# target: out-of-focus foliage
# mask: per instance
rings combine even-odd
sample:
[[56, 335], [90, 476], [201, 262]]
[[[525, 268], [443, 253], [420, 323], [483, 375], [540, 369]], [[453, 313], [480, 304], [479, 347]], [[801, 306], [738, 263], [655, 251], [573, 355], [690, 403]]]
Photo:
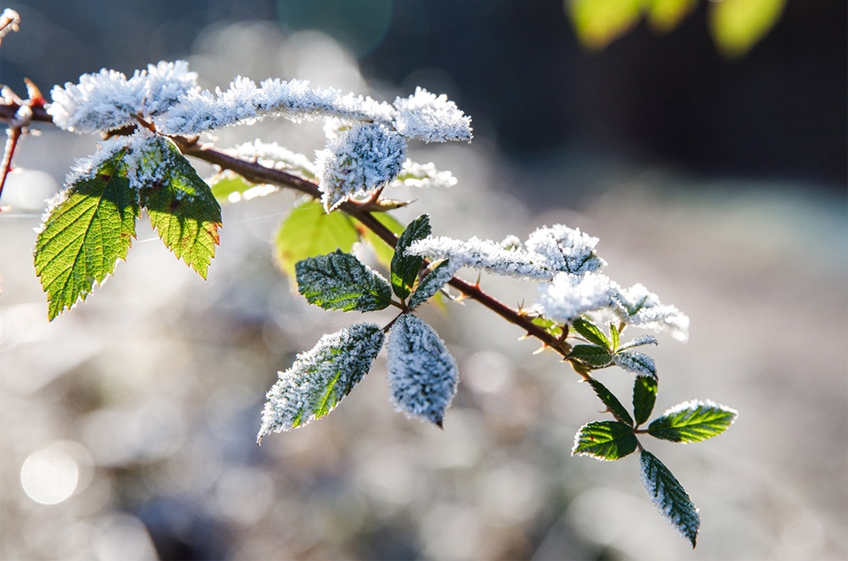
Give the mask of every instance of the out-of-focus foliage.
[[[572, 21], [579, 40], [588, 49], [601, 49], [628, 32], [644, 17], [651, 29], [658, 33], [667, 33], [675, 29], [697, 6], [699, 0], [565, 0], [565, 9]], [[718, 0], [710, 2], [709, 15], [710, 31], [718, 49], [725, 56], [733, 58], [746, 54], [754, 44], [761, 40], [776, 23], [782, 13], [786, 0]]]

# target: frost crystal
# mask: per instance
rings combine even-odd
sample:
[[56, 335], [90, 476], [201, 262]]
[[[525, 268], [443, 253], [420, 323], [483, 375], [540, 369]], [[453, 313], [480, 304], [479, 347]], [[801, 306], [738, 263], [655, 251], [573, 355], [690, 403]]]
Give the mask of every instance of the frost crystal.
[[676, 527], [681, 536], [688, 539], [695, 546], [700, 524], [700, 520], [697, 509], [684, 489], [679, 482], [662, 462], [649, 452], [645, 450], [641, 452], [640, 463], [642, 481], [652, 501], [658, 508], [663, 516], [668, 522]]
[[262, 416], [262, 424], [258, 436], [260, 442], [265, 435], [295, 428], [327, 414], [345, 397], [370, 369], [371, 364], [381, 349], [384, 337], [382, 330], [376, 324], [357, 324], [333, 334], [324, 335], [311, 351], [299, 354], [291, 368], [279, 374], [279, 379], [269, 391]]
[[615, 310], [620, 319], [629, 325], [658, 331], [668, 330], [675, 339], [685, 342], [688, 338], [689, 318], [683, 314], [674, 306], [661, 304], [658, 296], [639, 283], [626, 289], [618, 289], [613, 297]]
[[558, 273], [550, 283], [542, 283], [539, 288], [540, 292], [539, 303], [543, 311], [544, 316], [562, 323], [567, 323], [584, 313], [603, 308], [611, 304], [614, 291], [613, 285], [607, 276], [597, 273], [590, 273], [580, 276], [567, 273]]
[[145, 115], [153, 116], [163, 112], [178, 103], [181, 97], [192, 91], [199, 90], [197, 83], [197, 74], [188, 70], [188, 63], [184, 61], [168, 62], [163, 61], [155, 65], [149, 65], [146, 71], [136, 71], [133, 76], [128, 82], [128, 86], [135, 91], [136, 97], [139, 101], [139, 112]]
[[398, 111], [394, 124], [397, 131], [402, 135], [408, 138], [422, 140], [426, 142], [468, 141], [472, 139], [471, 119], [465, 115], [457, 106], [444, 95], [437, 96], [419, 87], [412, 96], [405, 98], [398, 97], [393, 104]]
[[337, 138], [329, 140], [325, 149], [317, 153], [317, 175], [325, 209], [329, 212], [350, 198], [364, 196], [373, 190], [385, 185], [397, 176], [405, 160], [406, 141], [394, 131], [382, 125], [376, 124], [356, 124]]
[[397, 319], [389, 335], [387, 344], [389, 381], [392, 402], [396, 405], [396, 410], [404, 412], [408, 416], [431, 422], [441, 427], [444, 415], [457, 390], [458, 379], [456, 362], [446, 348], [444, 343], [430, 326], [413, 314], [404, 314]]
[[457, 182], [456, 178], [448, 171], [439, 171], [432, 162], [425, 164], [420, 164], [407, 159], [396, 179], [392, 182], [392, 186], [406, 185], [405, 186], [424, 188], [427, 187], [453, 187]]
[[255, 162], [267, 167], [282, 170], [293, 171], [304, 177], [313, 178], [317, 172], [312, 161], [304, 155], [290, 151], [276, 143], [266, 143], [257, 139], [252, 142], [241, 144], [232, 149], [224, 151], [229, 155], [247, 161]]
[[549, 270], [542, 264], [538, 263], [538, 258], [515, 246], [513, 236], [500, 243], [473, 237], [466, 241], [457, 240], [445, 237], [429, 237], [414, 243], [407, 249], [408, 253], [424, 256], [433, 259], [449, 259], [454, 268], [468, 267], [486, 270], [498, 274], [526, 279], [549, 280], [553, 277]]
[[531, 253], [540, 255], [552, 271], [565, 272], [573, 274], [582, 274], [597, 270], [607, 264], [595, 255], [595, 247], [599, 240], [584, 233], [577, 229], [573, 229], [561, 224], [557, 224], [550, 227], [542, 227], [531, 233], [526, 243], [527, 250]]
[[646, 354], [634, 351], [623, 351], [616, 353], [613, 357], [613, 361], [616, 365], [629, 372], [642, 376], [650, 376], [656, 378], [657, 374], [654, 360]]
[[85, 74], [81, 76], [79, 84], [66, 83], [64, 87], [56, 86], [51, 90], [52, 103], [47, 106], [47, 110], [56, 125], [63, 129], [82, 133], [116, 129], [133, 122], [133, 116], [138, 110], [139, 101], [134, 88], [129, 87], [126, 76], [119, 72], [104, 69], [96, 74]]

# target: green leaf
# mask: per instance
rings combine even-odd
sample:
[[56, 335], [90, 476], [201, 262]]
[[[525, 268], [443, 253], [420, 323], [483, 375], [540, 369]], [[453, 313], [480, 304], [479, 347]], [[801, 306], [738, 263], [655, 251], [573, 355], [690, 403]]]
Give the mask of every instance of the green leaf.
[[651, 499], [668, 522], [676, 527], [681, 536], [689, 540], [694, 549], [700, 525], [698, 510], [694, 505], [683, 487], [666, 466], [650, 452], [643, 450], [640, 457], [640, 464], [643, 483]]
[[637, 376], [634, 382], [633, 399], [634, 415], [637, 426], [645, 423], [649, 418], [654, 407], [658, 388], [658, 382], [656, 378], [651, 376]]
[[[359, 232], [363, 240], [373, 248], [376, 255], [377, 260], [386, 270], [390, 270], [391, 263], [395, 253], [395, 249], [372, 231], [359, 222], [354, 221]], [[384, 212], [376, 212], [371, 215], [385, 227], [398, 236], [404, 232], [405, 227], [390, 215]]]
[[785, 0], [724, 0], [710, 4], [709, 18], [710, 30], [714, 40], [720, 52], [726, 56], [733, 58], [740, 57], [749, 51], [751, 47], [764, 37], [778, 21], [784, 9]]
[[454, 269], [449, 265], [449, 260], [445, 260], [434, 267], [421, 281], [409, 301], [408, 305], [410, 309], [414, 309], [433, 296], [448, 282], [453, 278]]
[[233, 172], [226, 171], [219, 174], [214, 178], [210, 186], [213, 196], [220, 201], [228, 201], [231, 194], [238, 194], [240, 198], [243, 193], [257, 186], [257, 185], [246, 180], [239, 175]]
[[415, 282], [424, 260], [421, 256], [405, 254], [406, 250], [413, 242], [423, 239], [430, 235], [431, 231], [428, 214], [423, 214], [414, 220], [399, 237], [391, 263], [391, 282], [394, 293], [403, 300], [408, 297]]
[[683, 19], [693, 11], [698, 4], [698, 0], [651, 0], [645, 5], [646, 13], [646, 19], [653, 30], [660, 33], [667, 33], [673, 30], [681, 23]]
[[51, 209], [37, 238], [34, 256], [36, 273], [48, 298], [48, 316], [50, 321], [80, 300], [85, 300], [96, 282], [101, 285], [109, 275], [113, 273], [118, 259], [125, 259], [132, 240], [136, 236], [135, 223], [140, 211], [133, 191], [123, 169], [122, 162], [126, 154], [126, 149], [120, 149], [103, 163], [92, 178], [77, 180], [68, 187], [59, 203]]
[[736, 419], [738, 412], [725, 406], [708, 401], [690, 401], [678, 405], [665, 412], [663, 416], [653, 421], [648, 428], [649, 433], [656, 438], [677, 442], [699, 442], [717, 436], [726, 430]]
[[353, 255], [337, 251], [327, 255], [304, 259], [296, 263], [296, 275], [299, 292], [311, 303], [328, 310], [339, 310], [346, 311], [357, 310], [363, 312], [383, 309], [391, 304], [392, 294], [390, 285], [384, 278], [364, 265]]
[[617, 420], [632, 427], [634, 423], [633, 420], [628, 412], [615, 395], [610, 392], [605, 386], [595, 379], [590, 379], [589, 383], [592, 387], [598, 396]]
[[576, 435], [572, 455], [588, 455], [600, 460], [617, 460], [630, 454], [637, 448], [638, 442], [631, 426], [617, 421], [594, 421], [582, 426]]
[[577, 359], [589, 366], [599, 368], [607, 366], [612, 363], [613, 357], [606, 348], [594, 345], [590, 345], [580, 344], [573, 347], [567, 358], [570, 359]]
[[572, 327], [588, 341], [606, 349], [611, 349], [611, 343], [601, 328], [600, 328], [592, 322], [582, 317], [579, 317], [572, 321]]
[[296, 206], [282, 223], [274, 238], [274, 256], [279, 267], [292, 281], [296, 280], [295, 266], [297, 262], [307, 258], [325, 254], [338, 250], [349, 253], [360, 237], [351, 218], [341, 212], [326, 213], [320, 201], [308, 200]]
[[565, 2], [565, 6], [574, 26], [578, 38], [584, 47], [592, 49], [601, 49], [617, 38], [626, 33], [640, 20], [643, 0], [570, 0]]
[[380, 351], [385, 336], [379, 326], [372, 324], [356, 324], [337, 333], [323, 336], [312, 350], [299, 354], [291, 368], [279, 374], [279, 379], [267, 394], [267, 402], [263, 411], [262, 424], [258, 437], [258, 443], [268, 433], [286, 431], [304, 425], [327, 414], [335, 408], [369, 370], [374, 359]]
[[616, 325], [611, 323], [610, 326], [611, 350], [614, 351], [618, 350], [620, 342], [620, 334], [618, 329]]
[[146, 208], [151, 224], [157, 231], [164, 244], [177, 256], [206, 279], [208, 267], [215, 255], [215, 246], [219, 244], [219, 229], [221, 225], [221, 209], [208, 185], [200, 178], [192, 166], [172, 142], [161, 137], [153, 137], [141, 149], [142, 153], [135, 176], [143, 184], [139, 186], [142, 206]]

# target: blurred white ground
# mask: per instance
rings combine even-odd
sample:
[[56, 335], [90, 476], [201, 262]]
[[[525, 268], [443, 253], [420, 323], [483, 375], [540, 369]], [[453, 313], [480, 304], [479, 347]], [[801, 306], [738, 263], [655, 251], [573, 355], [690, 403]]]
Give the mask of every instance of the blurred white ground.
[[[225, 208], [222, 244], [205, 283], [167, 252], [145, 222], [125, 264], [83, 304], [48, 325], [44, 298], [32, 267], [31, 252], [41, 211], [35, 185], [55, 188], [73, 159], [91, 152], [95, 139], [49, 132], [22, 145], [19, 164], [48, 174], [17, 177], [3, 203], [17, 205], [0, 217], [0, 559], [154, 559], [271, 559], [845, 559], [848, 553], [848, 227], [845, 196], [827, 195], [803, 185], [689, 179], [654, 170], [582, 173], [580, 189], [590, 193], [577, 209], [560, 208], [554, 192], [542, 204], [520, 186], [526, 170], [506, 169], [485, 141], [422, 151], [417, 157], [454, 172], [460, 183], [448, 191], [397, 194], [419, 199], [401, 218], [430, 211], [435, 233], [454, 237], [524, 235], [539, 225], [563, 222], [596, 236], [610, 276], [624, 285], [641, 282], [692, 317], [691, 339], [685, 346], [663, 336], [655, 355], [661, 379], [658, 411], [691, 398], [711, 399], [739, 409], [740, 419], [723, 437], [701, 444], [647, 443], [674, 472], [701, 509], [703, 529], [695, 552], [656, 513], [641, 486], [635, 456], [611, 464], [569, 456], [573, 435], [582, 424], [599, 417], [597, 398], [552, 354], [533, 355], [537, 345], [472, 302], [424, 312], [460, 362], [461, 390], [440, 431], [394, 413], [388, 399], [382, 356], [360, 386], [327, 419], [254, 445], [264, 393], [298, 352], [359, 316], [322, 312], [294, 296], [271, 262], [270, 236], [295, 199], [286, 193]], [[198, 44], [192, 68], [224, 85], [232, 76], [295, 76], [363, 93], [366, 87], [348, 54], [314, 33], [282, 40], [270, 28], [237, 26], [212, 30]], [[321, 127], [273, 122], [220, 134], [221, 145], [258, 135], [308, 153], [320, 145]], [[533, 299], [532, 286], [484, 276], [481, 285], [512, 305]], [[601, 374], [602, 381], [625, 396], [631, 378], [614, 369]], [[253, 40], [278, 46], [278, 56], [248, 57]], [[561, 174], [564, 190], [575, 180], [567, 166], [544, 171]], [[391, 99], [402, 91], [372, 95]]]

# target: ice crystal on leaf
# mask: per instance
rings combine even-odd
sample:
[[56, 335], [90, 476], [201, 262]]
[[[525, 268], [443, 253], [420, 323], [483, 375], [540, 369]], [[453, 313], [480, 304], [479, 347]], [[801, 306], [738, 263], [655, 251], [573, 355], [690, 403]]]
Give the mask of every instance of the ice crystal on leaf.
[[162, 113], [178, 103], [180, 99], [190, 91], [200, 90], [197, 84], [197, 74], [188, 70], [188, 63], [184, 61], [169, 62], [163, 61], [155, 65], [149, 65], [146, 71], [138, 69], [128, 81], [128, 86], [135, 91], [136, 97], [139, 101], [139, 112], [150, 117]]
[[437, 96], [419, 87], [411, 97], [395, 99], [394, 105], [398, 112], [394, 124], [397, 131], [405, 137], [429, 142], [468, 141], [472, 139], [471, 119], [465, 115], [457, 106], [444, 95]]
[[319, 181], [319, 189], [323, 192], [322, 201], [327, 212], [333, 210], [346, 200], [367, 195], [371, 191], [385, 185], [397, 177], [405, 161], [406, 143], [398, 133], [382, 125], [376, 124], [356, 124], [336, 138], [328, 141], [326, 149], [318, 152], [316, 163]]
[[310, 351], [299, 354], [291, 368], [278, 374], [279, 378], [267, 394], [267, 402], [264, 408], [258, 442], [267, 434], [290, 430], [324, 416], [334, 409], [369, 370], [374, 359], [381, 349], [384, 338], [382, 330], [376, 324], [356, 324], [333, 334], [324, 335]]
[[621, 351], [613, 355], [613, 362], [618, 366], [627, 371], [635, 374], [639, 376], [650, 376], [656, 378], [657, 374], [654, 360], [646, 354], [634, 351]]
[[627, 324], [636, 327], [651, 329], [658, 332], [668, 330], [675, 339], [685, 342], [688, 338], [689, 318], [672, 305], [661, 305], [659, 297], [640, 284], [637, 284], [625, 289], [618, 289], [613, 297], [615, 311], [619, 318]]
[[51, 91], [52, 102], [46, 108], [56, 125], [67, 130], [82, 133], [116, 129], [133, 122], [133, 116], [138, 110], [138, 101], [135, 89], [128, 86], [127, 79], [124, 74], [116, 71], [103, 69], [98, 74], [85, 74], [80, 77], [79, 84], [66, 83], [64, 87], [56, 86]]
[[392, 186], [397, 186], [402, 185], [421, 188], [432, 187], [451, 187], [456, 185], [457, 181], [450, 171], [439, 171], [432, 162], [424, 164], [417, 163], [407, 159], [396, 179], [392, 182]]
[[408, 248], [406, 252], [434, 259], [449, 259], [454, 268], [468, 267], [486, 270], [497, 274], [526, 279], [551, 280], [551, 273], [544, 265], [539, 263], [537, 257], [514, 245], [512, 236], [501, 243], [474, 237], [466, 241], [438, 236], [417, 241]]
[[575, 275], [561, 272], [556, 275], [551, 283], [542, 283], [539, 288], [540, 294], [538, 303], [541, 307], [545, 317], [563, 323], [568, 323], [582, 314], [607, 307], [611, 304], [614, 291], [613, 284], [607, 276], [597, 273], [588, 273], [584, 275]]
[[695, 546], [700, 524], [700, 519], [697, 509], [680, 483], [663, 463], [647, 450], [642, 450], [640, 460], [641, 473], [643, 483], [651, 499], [669, 523], [676, 527], [681, 536], [689, 540]]
[[536, 254], [542, 257], [552, 271], [565, 272], [578, 275], [597, 270], [607, 264], [595, 255], [595, 247], [599, 240], [584, 233], [577, 229], [573, 229], [561, 224], [557, 224], [552, 226], [540, 228], [531, 233], [526, 243], [527, 250], [532, 254]]
[[391, 330], [387, 343], [389, 382], [392, 402], [396, 405], [396, 410], [404, 412], [408, 416], [431, 422], [441, 427], [444, 415], [457, 390], [458, 379], [456, 362], [437, 333], [424, 321], [412, 314], [404, 314], [398, 318]]

